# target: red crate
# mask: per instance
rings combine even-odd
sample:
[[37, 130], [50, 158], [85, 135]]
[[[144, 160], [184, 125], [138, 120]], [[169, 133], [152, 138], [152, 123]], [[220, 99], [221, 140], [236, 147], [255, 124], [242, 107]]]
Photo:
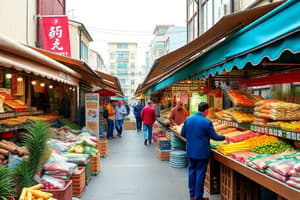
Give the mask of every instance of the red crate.
[[72, 200], [72, 194], [73, 196], [72, 189], [72, 180], [68, 181], [65, 181], [66, 183], [65, 187], [62, 189], [42, 189], [42, 191], [51, 193], [53, 194], [53, 198], [57, 199], [58, 200]]

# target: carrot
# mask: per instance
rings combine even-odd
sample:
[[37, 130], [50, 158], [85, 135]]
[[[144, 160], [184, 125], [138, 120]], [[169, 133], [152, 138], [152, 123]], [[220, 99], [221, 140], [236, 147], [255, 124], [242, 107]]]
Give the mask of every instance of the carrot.
[[32, 200], [32, 192], [28, 190], [27, 195], [27, 199], [25, 200]]
[[21, 194], [19, 198], [19, 200], [25, 200], [25, 196], [27, 192], [27, 188], [25, 186], [22, 190]]
[[41, 198], [48, 199], [48, 198], [53, 196], [53, 194], [45, 192], [44, 192], [37, 190], [31, 190], [32, 194], [36, 197]]
[[30, 190], [40, 190], [43, 186], [43, 184], [37, 184], [33, 186], [28, 188]]

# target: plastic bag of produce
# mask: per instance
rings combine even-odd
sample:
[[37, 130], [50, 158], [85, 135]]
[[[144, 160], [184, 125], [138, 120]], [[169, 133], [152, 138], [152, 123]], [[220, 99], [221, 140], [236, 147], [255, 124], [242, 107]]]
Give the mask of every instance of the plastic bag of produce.
[[289, 185], [294, 187], [300, 189], [300, 183], [298, 183], [292, 180], [288, 180], [286, 183]]
[[10, 153], [9, 152], [8, 163], [8, 168], [13, 168], [23, 160], [23, 158], [18, 156], [19, 155], [14, 155]]
[[243, 163], [246, 164], [249, 162], [249, 159], [247, 158], [257, 156], [257, 154], [253, 152], [247, 151], [244, 152], [240, 152], [232, 153], [230, 156], [236, 160], [238, 160], [238, 161]]
[[275, 178], [284, 182], [288, 179], [287, 178], [286, 176], [281, 176], [283, 175], [279, 174], [276, 172], [268, 168], [268, 170], [267, 168], [265, 172], [267, 172], [265, 173]]
[[290, 170], [292, 170], [297, 161], [293, 158], [288, 159], [282, 158], [280, 158], [272, 161], [268, 161], [267, 164], [269, 168], [278, 173], [284, 176], [287, 176]]
[[70, 162], [78, 164], [86, 164], [89, 157], [89, 155], [85, 154], [69, 153], [64, 153], [63, 155], [66, 157], [68, 162]]
[[43, 185], [45, 190], [46, 189], [64, 189], [65, 185], [65, 182], [63, 180], [57, 179], [47, 175], [45, 175], [41, 178], [41, 182]]
[[300, 172], [300, 161], [298, 162], [294, 165], [294, 169], [296, 172]]
[[293, 176], [289, 177], [289, 180], [291, 180], [299, 184], [300, 184], [300, 177], [296, 177]]
[[63, 144], [60, 140], [54, 139], [50, 139], [47, 143], [50, 147], [52, 150], [57, 151], [67, 151], [68, 149], [68, 147], [64, 145]]
[[297, 172], [293, 169], [289, 171], [288, 174], [289, 176], [296, 177], [300, 177], [300, 172]]
[[43, 169], [50, 172], [48, 173], [50, 174], [57, 174], [70, 175], [76, 170], [77, 166], [77, 164], [66, 162], [62, 162], [60, 163], [48, 163], [44, 165]]

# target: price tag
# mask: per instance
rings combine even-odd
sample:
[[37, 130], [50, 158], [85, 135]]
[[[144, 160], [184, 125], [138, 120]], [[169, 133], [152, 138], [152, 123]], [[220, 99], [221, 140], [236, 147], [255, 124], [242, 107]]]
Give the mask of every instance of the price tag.
[[272, 135], [273, 135], [273, 129], [271, 128], [269, 128], [268, 133]]
[[277, 129], [275, 127], [273, 130], [273, 135], [276, 136], [277, 136]]
[[286, 132], [286, 138], [291, 139], [292, 137], [291, 132]]
[[293, 140], [297, 140], [297, 133], [293, 132], [291, 133], [292, 135], [291, 139]]
[[250, 125], [250, 130], [255, 131], [254, 128], [254, 126], [252, 125]]
[[297, 133], [297, 141], [300, 141], [300, 133]]
[[277, 135], [280, 137], [282, 137], [283, 136], [282, 131], [283, 130], [278, 129], [277, 131]]
[[235, 127], [238, 127], [238, 123], [235, 123]]

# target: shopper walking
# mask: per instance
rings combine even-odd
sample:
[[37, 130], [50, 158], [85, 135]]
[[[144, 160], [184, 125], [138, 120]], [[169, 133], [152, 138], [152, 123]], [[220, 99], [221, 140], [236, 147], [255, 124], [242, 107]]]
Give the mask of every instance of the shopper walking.
[[115, 107], [115, 127], [118, 133], [117, 132], [117, 136], [121, 137], [122, 135], [123, 125], [124, 121], [124, 117], [127, 113], [126, 108], [122, 103], [122, 101], [118, 101], [117, 105]]
[[110, 100], [109, 104], [106, 106], [107, 114], [108, 112], [107, 125], [107, 137], [108, 139], [112, 139], [113, 138], [114, 122], [115, 115], [114, 106], [114, 101]]
[[183, 103], [181, 101], [177, 101], [176, 105], [171, 111], [169, 117], [169, 119], [171, 126], [174, 126], [182, 124], [188, 116], [188, 111], [183, 107]]
[[194, 116], [189, 117], [185, 120], [184, 125], [181, 131], [181, 135], [186, 139], [186, 148], [188, 160], [189, 161], [188, 172], [189, 177], [188, 181], [190, 197], [190, 200], [201, 200], [207, 198], [203, 198], [204, 190], [204, 185], [205, 175], [210, 154], [210, 138], [217, 140], [225, 140], [225, 137], [216, 133], [213, 127], [212, 122], [205, 117], [208, 113], [209, 104], [202, 102], [198, 106], [198, 111]]
[[144, 139], [144, 143], [146, 146], [148, 141], [150, 145], [152, 142], [152, 133], [153, 125], [156, 119], [156, 116], [154, 108], [152, 108], [152, 102], [149, 100], [147, 103], [148, 105], [142, 109], [141, 113], [141, 117], [143, 124]]
[[137, 103], [137, 105], [135, 105], [133, 111], [134, 109], [134, 114], [136, 121], [136, 126], [137, 132], [141, 131], [142, 124], [141, 113], [142, 109], [144, 108], [143, 105], [142, 105], [140, 100], [138, 100]]

